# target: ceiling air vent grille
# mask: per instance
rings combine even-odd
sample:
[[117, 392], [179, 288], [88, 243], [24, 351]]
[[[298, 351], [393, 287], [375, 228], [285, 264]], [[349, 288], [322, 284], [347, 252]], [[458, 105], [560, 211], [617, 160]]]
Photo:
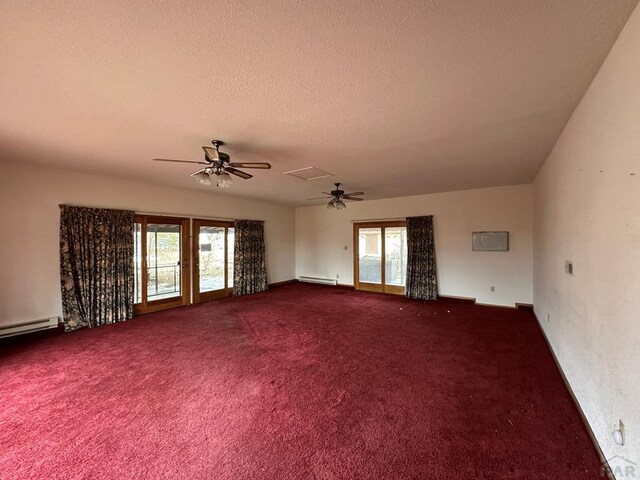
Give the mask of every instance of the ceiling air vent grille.
[[333, 176], [333, 174], [317, 168], [312, 166], [308, 167], [302, 168], [284, 172], [285, 175], [289, 175], [305, 180], [314, 180]]

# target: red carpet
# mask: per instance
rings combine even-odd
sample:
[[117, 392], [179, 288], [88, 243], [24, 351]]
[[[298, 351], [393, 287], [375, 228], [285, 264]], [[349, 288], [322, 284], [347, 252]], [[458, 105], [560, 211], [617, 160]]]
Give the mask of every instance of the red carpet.
[[321, 286], [289, 285], [261, 294], [148, 315], [120, 324], [80, 331], [6, 348], [0, 354], [0, 478], [10, 479], [476, 479], [600, 479], [598, 458], [530, 312], [477, 306], [452, 299], [429, 303]]

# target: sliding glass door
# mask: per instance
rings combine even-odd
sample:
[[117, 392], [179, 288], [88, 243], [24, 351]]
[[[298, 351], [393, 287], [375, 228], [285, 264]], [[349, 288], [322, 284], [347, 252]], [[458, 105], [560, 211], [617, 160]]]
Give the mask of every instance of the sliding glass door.
[[406, 222], [371, 222], [354, 224], [354, 282], [356, 289], [395, 294], [404, 294], [406, 275], [407, 246], [406, 239]]
[[194, 233], [193, 240], [194, 264], [193, 274], [194, 296], [194, 303], [202, 302], [232, 295], [233, 289], [233, 266], [234, 230], [232, 222], [224, 222], [205, 220], [193, 220]]
[[134, 254], [135, 268], [135, 313], [146, 313], [189, 304], [190, 297], [189, 292], [189, 220], [182, 218], [159, 217], [138, 215], [135, 219], [135, 250]]

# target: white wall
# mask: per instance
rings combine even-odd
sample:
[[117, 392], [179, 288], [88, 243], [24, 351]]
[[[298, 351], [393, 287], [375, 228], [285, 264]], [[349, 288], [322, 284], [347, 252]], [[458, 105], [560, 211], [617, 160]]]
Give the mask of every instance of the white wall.
[[[476, 298], [479, 303], [512, 306], [517, 302], [532, 303], [532, 185], [514, 186], [482, 189], [349, 203], [346, 210], [328, 210], [324, 205], [296, 208], [296, 276], [309, 275], [333, 278], [339, 275], [338, 283], [353, 284], [353, 220], [371, 220], [423, 215], [434, 215], [435, 241], [440, 294]], [[471, 233], [482, 230], [506, 230], [510, 232], [510, 252], [472, 252], [471, 247]], [[490, 291], [490, 286], [495, 286], [495, 292]]]
[[[636, 9], [595, 79], [570, 120], [535, 181], [535, 239], [534, 296], [535, 310], [580, 404], [606, 457], [618, 455], [640, 464], [640, 272], [640, 10]], [[614, 444], [610, 433], [619, 418], [625, 422], [628, 431], [627, 446], [619, 447]], [[574, 276], [564, 273], [564, 260], [574, 261]]]
[[290, 207], [181, 189], [151, 185], [46, 168], [0, 163], [0, 224], [2, 228], [0, 255], [0, 325], [61, 315], [61, 301], [59, 277], [59, 203], [95, 207], [130, 209], [140, 212], [212, 218], [256, 219], [265, 221], [265, 236], [269, 282], [283, 281], [294, 278], [294, 209]]

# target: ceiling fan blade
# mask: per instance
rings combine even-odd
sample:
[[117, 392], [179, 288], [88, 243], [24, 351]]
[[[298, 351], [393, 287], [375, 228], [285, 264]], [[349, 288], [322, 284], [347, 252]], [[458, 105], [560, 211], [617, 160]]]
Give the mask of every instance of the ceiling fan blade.
[[343, 200], [354, 201], [360, 201], [364, 200], [363, 198], [353, 197], [353, 198], [346, 196], [342, 196]]
[[156, 158], [151, 160], [155, 161], [164, 162], [183, 163], [200, 164], [207, 165], [207, 162], [195, 161], [175, 160], [173, 159], [160, 159]]
[[232, 167], [247, 168], [262, 169], [271, 169], [271, 165], [269, 163], [263, 162], [233, 162], [229, 164]]
[[249, 179], [253, 177], [252, 175], [242, 171], [236, 169], [232, 167], [224, 167], [225, 171], [232, 174], [244, 179]]
[[344, 196], [354, 196], [363, 195], [366, 193], [362, 192], [352, 192], [350, 193], [345, 193]]
[[206, 156], [211, 160], [214, 161], [218, 161], [219, 159], [219, 152], [215, 148], [206, 146], [202, 146]]
[[327, 199], [331, 199], [334, 197], [316, 197], [312, 198], [309, 198], [305, 200], [314, 200]]

